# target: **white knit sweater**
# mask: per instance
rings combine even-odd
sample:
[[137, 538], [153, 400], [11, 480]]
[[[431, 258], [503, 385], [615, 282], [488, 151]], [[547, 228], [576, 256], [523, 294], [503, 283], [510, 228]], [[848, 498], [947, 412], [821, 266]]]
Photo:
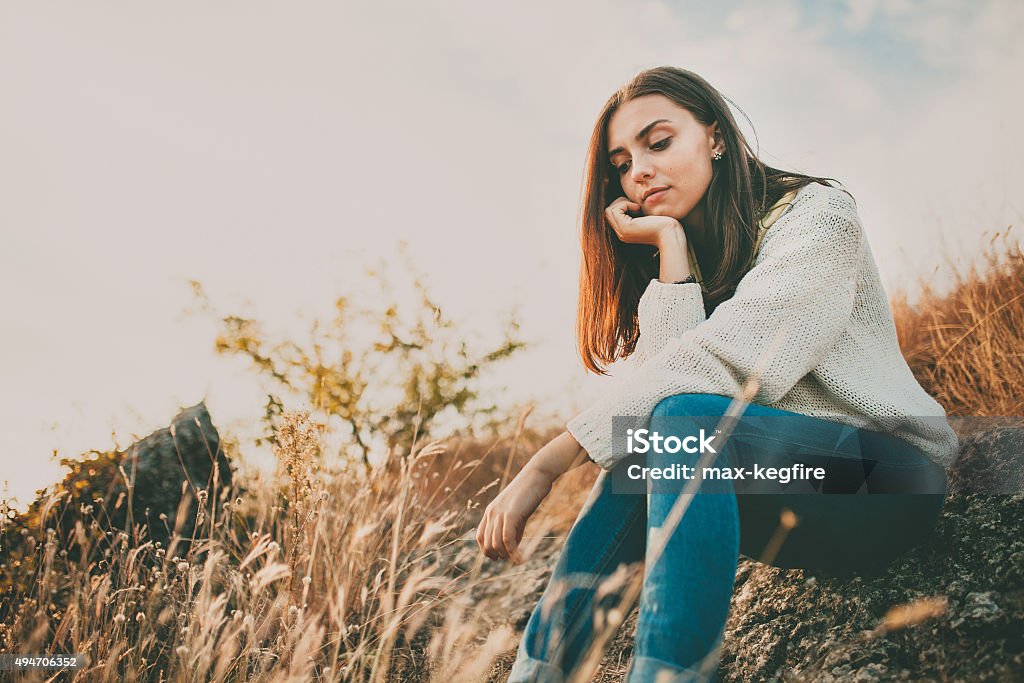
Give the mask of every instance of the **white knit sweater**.
[[947, 423], [943, 408], [920, 387], [901, 354], [890, 307], [853, 201], [843, 190], [812, 182], [799, 190], [762, 239], [750, 270], [741, 279], [732, 297], [719, 305], [710, 317], [705, 317], [700, 284], [665, 284], [654, 278], [639, 301], [638, 312], [640, 335], [632, 359], [636, 371], [613, 380], [604, 398], [568, 422], [567, 429], [603, 469], [610, 469], [627, 454], [612, 445], [612, 416], [630, 417], [633, 428], [646, 426], [654, 408], [662, 399], [676, 394], [697, 393], [737, 396], [750, 377], [758, 379], [758, 389], [751, 402], [871, 430], [890, 433], [921, 449], [932, 460], [948, 468], [958, 451], [957, 437]]

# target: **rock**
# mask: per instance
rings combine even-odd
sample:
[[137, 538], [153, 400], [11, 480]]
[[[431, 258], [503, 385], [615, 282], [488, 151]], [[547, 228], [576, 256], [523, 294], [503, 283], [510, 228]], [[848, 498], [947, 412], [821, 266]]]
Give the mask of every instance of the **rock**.
[[[1021, 473], [1006, 464], [1020, 461], [1020, 431], [1001, 428], [963, 439], [968, 459], [957, 462], [950, 474], [950, 493], [933, 533], [895, 561], [880, 575], [856, 576], [853, 580], [819, 575], [809, 591], [804, 570], [780, 570], [744, 559], [749, 568], [737, 573], [737, 586], [726, 631], [719, 681], [798, 680], [804, 681], [969, 680], [1019, 680], [1024, 667], [1024, 566], [1024, 495], [992, 491], [1014, 489]], [[903, 604], [940, 605], [939, 614], [887, 633], [877, 628], [890, 608]], [[801, 624], [800, 639], [790, 639], [778, 662], [752, 656], [751, 650], [766, 640], [765, 626], [781, 636], [793, 628], [790, 616]], [[748, 614], [777, 615], [751, 629]]]
[[1015, 494], [1024, 491], [1024, 429], [1009, 427], [998, 427], [962, 437], [960, 453], [949, 475], [949, 489], [951, 493]]
[[[157, 430], [126, 449], [121, 465], [134, 485], [133, 507], [136, 521], [148, 520], [152, 539], [168, 541], [168, 529], [173, 531], [182, 497], [187, 493], [188, 506], [182, 509], [183, 518], [180, 534], [188, 539], [192, 534], [198, 509], [197, 498], [205, 494], [208, 502], [214, 497], [229, 489], [232, 482], [232, 472], [226, 456], [220, 446], [220, 437], [203, 402], [183, 410], [173, 419], [169, 427]], [[160, 520], [161, 512], [167, 516], [167, 526]], [[115, 524], [125, 515], [114, 515]]]
[[1002, 612], [996, 601], [996, 594], [994, 590], [985, 592], [972, 592], [967, 595], [964, 606], [961, 610], [959, 616], [951, 621], [950, 625], [955, 628], [970, 620], [991, 623], [997, 620]]
[[[167, 544], [183, 498], [187, 504], [182, 507], [182, 521], [179, 533], [187, 539], [192, 536], [199, 507], [198, 498], [203, 495], [207, 499], [206, 508], [211, 507], [214, 497], [227, 492], [232, 482], [232, 471], [226, 456], [220, 446], [220, 437], [203, 402], [183, 410], [173, 418], [169, 427], [157, 430], [121, 451], [102, 452], [91, 451], [92, 458], [64, 459], [61, 463], [70, 470], [57, 488], [64, 500], [60, 505], [51, 507], [42, 498], [34, 502], [17, 523], [33, 532], [47, 526], [57, 527], [67, 539], [79, 519], [87, 527], [94, 518], [102, 529], [131, 531], [132, 525], [147, 524], [150, 539]], [[59, 509], [69, 510], [71, 514], [58, 514]], [[75, 549], [73, 545], [68, 550], [73, 555]]]

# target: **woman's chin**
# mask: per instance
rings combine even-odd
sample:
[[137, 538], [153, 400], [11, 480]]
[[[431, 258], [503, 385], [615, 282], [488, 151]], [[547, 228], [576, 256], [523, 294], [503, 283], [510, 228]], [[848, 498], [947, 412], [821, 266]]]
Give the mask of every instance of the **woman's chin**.
[[645, 211], [645, 215], [650, 216], [657, 216], [676, 217], [676, 212], [670, 207], [658, 205]]

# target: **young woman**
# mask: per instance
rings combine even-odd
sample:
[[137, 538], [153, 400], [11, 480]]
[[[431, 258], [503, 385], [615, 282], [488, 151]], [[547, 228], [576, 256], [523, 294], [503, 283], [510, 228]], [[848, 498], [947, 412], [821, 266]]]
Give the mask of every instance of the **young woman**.
[[[595, 125], [590, 143], [581, 237], [583, 253], [577, 327], [579, 348], [586, 368], [603, 375], [606, 364], [631, 355], [635, 371], [616, 381], [603, 400], [568, 422], [566, 431], [541, 449], [486, 509], [476, 537], [486, 556], [520, 562], [518, 546], [526, 522], [559, 476], [589, 458], [603, 469], [573, 527], [544, 594], [528, 622], [509, 681], [566, 681], [594, 651], [598, 624], [616, 623], [626, 615], [609, 613], [619, 602], [606, 580], [623, 565], [644, 562], [639, 617], [628, 681], [697, 680], [715, 673], [739, 555], [761, 560], [785, 510], [798, 523], [768, 560], [777, 566], [834, 572], [878, 571], [918, 541], [935, 523], [946, 495], [946, 470], [958, 446], [941, 407], [917, 384], [900, 352], [892, 316], [852, 196], [822, 179], [771, 168], [758, 160], [740, 132], [722, 96], [698, 74], [666, 66], [642, 72], [609, 99]], [[645, 489], [642, 495], [625, 493], [627, 464], [638, 464], [621, 435], [657, 421], [680, 439], [714, 427], [734, 404], [744, 409], [725, 435], [714, 465], [742, 471], [768, 467], [818, 469], [818, 478], [793, 489], [775, 480], [757, 490], [727, 479], [697, 479], [697, 495], [680, 485]], [[680, 451], [667, 455], [648, 455], [641, 464], [697, 467], [702, 454]], [[683, 517], [669, 518], [677, 503], [686, 503]]]

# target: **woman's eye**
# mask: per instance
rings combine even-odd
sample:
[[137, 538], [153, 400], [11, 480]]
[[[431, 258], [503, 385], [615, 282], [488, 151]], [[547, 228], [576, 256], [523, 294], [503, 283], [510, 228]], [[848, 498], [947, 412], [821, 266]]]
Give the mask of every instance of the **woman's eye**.
[[[656, 142], [651, 145], [651, 149], [657, 151], [661, 151], [665, 149], [669, 146], [671, 138], [666, 138], [657, 142]], [[628, 168], [629, 162], [626, 162], [616, 167], [617, 170], [620, 174], [625, 172]]]

